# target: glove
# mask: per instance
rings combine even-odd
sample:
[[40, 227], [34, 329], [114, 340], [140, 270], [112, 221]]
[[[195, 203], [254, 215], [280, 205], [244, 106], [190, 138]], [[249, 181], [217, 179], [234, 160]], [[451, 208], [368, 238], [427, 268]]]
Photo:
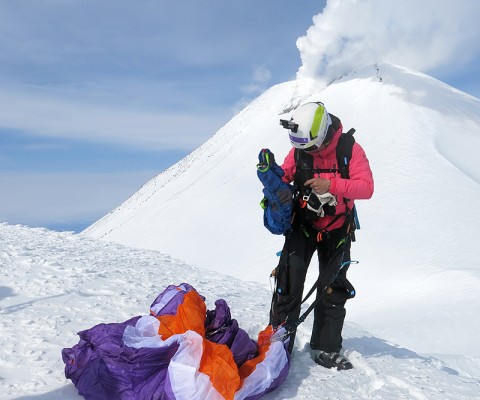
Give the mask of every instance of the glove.
[[284, 177], [284, 172], [280, 166], [275, 162], [275, 158], [273, 153], [268, 149], [262, 149], [259, 154], [258, 159], [259, 157], [259, 162], [257, 165], [257, 169], [261, 172], [265, 172], [271, 169], [273, 173], [279, 177]]
[[323, 209], [323, 205], [336, 206], [338, 203], [336, 197], [332, 194], [327, 192], [327, 193], [320, 195], [312, 191], [309, 196], [307, 203], [307, 208], [312, 211], [316, 213], [320, 217], [324, 217], [325, 213]]
[[322, 206], [326, 204], [332, 206], [336, 206], [338, 203], [335, 196], [332, 194], [328, 192], [317, 196], [322, 204]]

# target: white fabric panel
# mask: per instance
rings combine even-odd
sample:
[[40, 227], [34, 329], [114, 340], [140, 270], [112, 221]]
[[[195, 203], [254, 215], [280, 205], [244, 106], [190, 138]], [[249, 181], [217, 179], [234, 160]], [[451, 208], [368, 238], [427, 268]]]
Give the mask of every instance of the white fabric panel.
[[168, 372], [173, 392], [177, 400], [225, 400], [213, 386], [208, 376], [198, 371], [203, 352], [203, 338], [197, 333], [193, 331], [187, 331], [182, 337], [179, 349], [172, 359], [168, 368]]
[[164, 341], [158, 333], [160, 322], [155, 318], [151, 316], [144, 316], [139, 319], [135, 327], [129, 326], [124, 330], [123, 341], [126, 346], [137, 348], [147, 347], [152, 348], [164, 347], [176, 342], [179, 344], [179, 348], [171, 360], [168, 367], [168, 372], [172, 390], [177, 400], [224, 400], [220, 394], [213, 386], [208, 376], [198, 371], [203, 353], [203, 337], [194, 331], [188, 331], [183, 334], [174, 335]]
[[160, 326], [160, 321], [156, 318], [152, 316], [142, 316], [137, 322], [135, 326], [127, 326], [123, 335], [123, 341], [126, 346], [136, 348], [138, 349], [143, 347], [154, 348], [162, 347], [166, 346], [166, 342], [162, 341], [161, 336], [157, 333]]
[[273, 380], [277, 378], [282, 370], [288, 364], [288, 358], [282, 341], [277, 341], [271, 343], [269, 348], [266, 353], [265, 359], [257, 365], [256, 369], [245, 379], [242, 386], [235, 394], [234, 400], [242, 400], [250, 396], [263, 392], [271, 385]]

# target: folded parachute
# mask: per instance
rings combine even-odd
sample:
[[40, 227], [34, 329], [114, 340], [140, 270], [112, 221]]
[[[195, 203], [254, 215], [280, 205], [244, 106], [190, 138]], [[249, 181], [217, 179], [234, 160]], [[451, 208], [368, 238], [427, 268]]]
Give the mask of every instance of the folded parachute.
[[87, 399], [145, 400], [149, 399], [190, 400], [257, 399], [281, 385], [287, 376], [290, 360], [286, 345], [282, 340], [272, 340], [272, 326], [259, 333], [258, 342], [253, 341], [231, 316], [229, 307], [224, 300], [216, 300], [215, 310], [207, 311], [204, 299], [188, 283], [177, 286], [169, 286], [155, 300], [151, 306], [149, 316], [136, 317], [122, 323], [101, 324], [79, 333], [80, 342], [72, 348], [62, 349], [66, 377], [72, 380], [80, 394]]

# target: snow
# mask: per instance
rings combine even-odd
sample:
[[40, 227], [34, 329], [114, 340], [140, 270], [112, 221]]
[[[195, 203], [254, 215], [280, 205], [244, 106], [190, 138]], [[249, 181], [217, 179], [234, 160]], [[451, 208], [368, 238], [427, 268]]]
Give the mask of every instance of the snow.
[[[80, 399], [73, 385], [64, 378], [61, 348], [73, 346], [78, 341], [77, 332], [103, 322], [121, 322], [133, 316], [148, 314], [149, 306], [157, 294], [170, 284], [190, 283], [207, 298], [207, 305], [211, 310], [216, 299], [225, 297], [232, 310], [232, 315], [253, 338], [265, 326], [272, 293], [258, 284], [241, 280], [227, 275], [193, 267], [157, 251], [133, 249], [116, 244], [106, 243], [70, 233], [59, 233], [44, 229], [0, 224], [0, 262], [3, 272], [0, 281], [0, 399], [56, 400]], [[307, 345], [312, 320], [308, 319], [299, 329], [291, 370], [286, 382], [276, 392], [266, 395], [265, 399], [448, 399], [475, 399], [480, 388], [478, 358], [453, 355], [447, 363], [432, 355], [419, 353], [366, 331], [355, 323], [347, 322], [344, 331], [344, 349], [356, 367], [350, 371], [327, 370], [316, 365], [310, 358]], [[411, 339], [419, 343], [429, 339], [412, 330]], [[440, 323], [445, 320], [441, 310], [436, 310], [436, 320]], [[454, 303], [461, 308], [461, 298]], [[464, 329], [468, 328], [468, 321], [464, 320]], [[397, 301], [390, 299], [388, 304], [392, 305]]]
[[[345, 372], [326, 370], [311, 361], [308, 348], [312, 317], [299, 327], [290, 375], [284, 385], [266, 399], [346, 399], [476, 399], [480, 388], [479, 297], [480, 282], [478, 225], [480, 212], [480, 157], [475, 155], [480, 145], [480, 101], [426, 75], [388, 64], [363, 67], [323, 88], [315, 80], [297, 80], [272, 87], [243, 110], [200, 148], [144, 185], [137, 193], [80, 235], [0, 224], [0, 399], [79, 399], [72, 384], [64, 378], [60, 350], [78, 342], [77, 332], [102, 322], [121, 322], [133, 316], [147, 314], [150, 303], [169, 284], [191, 283], [206, 298], [211, 309], [216, 299], [225, 298], [241, 326], [254, 338], [267, 323], [271, 297], [269, 273], [276, 266], [284, 238], [271, 235], [262, 225], [261, 186], [256, 176], [257, 154], [262, 147], [270, 147], [280, 162], [290, 147], [279, 121], [305, 100], [324, 100], [328, 110], [341, 118], [345, 128], [356, 127], [355, 136], [368, 155], [375, 178], [375, 194], [371, 200], [357, 202], [362, 227], [353, 246], [352, 258], [361, 262], [348, 270], [358, 295], [347, 303], [344, 349], [356, 368]], [[316, 266], [311, 265], [307, 285], [313, 284]]]

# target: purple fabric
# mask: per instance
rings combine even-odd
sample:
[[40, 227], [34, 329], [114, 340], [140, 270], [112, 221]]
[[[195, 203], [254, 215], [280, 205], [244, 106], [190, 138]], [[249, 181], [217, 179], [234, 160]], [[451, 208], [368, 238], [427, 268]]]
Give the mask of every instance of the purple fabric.
[[215, 302], [216, 310], [207, 311], [206, 328], [206, 336], [208, 340], [220, 344], [225, 344], [231, 349], [236, 365], [239, 367], [246, 361], [255, 357], [257, 353], [257, 347], [256, 342], [252, 340], [244, 330], [239, 328], [238, 323], [235, 319], [231, 319], [230, 309], [225, 300], [221, 299]]
[[[112, 399], [125, 400], [145, 400], [150, 399], [175, 400], [168, 376], [167, 369], [171, 359], [179, 349], [177, 344], [159, 348], [131, 348], [123, 344], [123, 334], [126, 326], [134, 326], [140, 317], [136, 317], [122, 323], [100, 324], [79, 333], [80, 339], [77, 345], [62, 350], [62, 357], [65, 364], [65, 374], [75, 385], [79, 393], [88, 400]], [[231, 318], [230, 310], [225, 300], [217, 300], [214, 311], [207, 311], [205, 326], [208, 339], [215, 343], [224, 344], [231, 348], [236, 364], [240, 367], [246, 360], [256, 357], [257, 345], [244, 330], [240, 329], [237, 321]], [[175, 290], [174, 295], [160, 313], [170, 312], [179, 306], [178, 300], [183, 298], [185, 291], [178, 290], [176, 286], [170, 286], [154, 300], [152, 306], [159, 303], [169, 290]], [[284, 380], [288, 371], [289, 362], [278, 378], [274, 380], [265, 392], [248, 398], [250, 400], [258, 399], [264, 394], [278, 387]], [[182, 284], [188, 291], [194, 290], [190, 285]]]
[[235, 361], [238, 367], [248, 360], [255, 358], [257, 354], [257, 346], [255, 341], [251, 340], [247, 333], [243, 330], [239, 329], [230, 348], [234, 357], [234, 361]]
[[[183, 303], [183, 299], [186, 293], [196, 290], [192, 286], [186, 283], [182, 283], [182, 284], [178, 286], [174, 285], [170, 285], [158, 296], [150, 306], [151, 311], [153, 307], [161, 302], [165, 296], [169, 295], [172, 290], [174, 291], [174, 295], [162, 308], [159, 312], [151, 314], [155, 316], [168, 315], [175, 315], [177, 311], [179, 305]], [[178, 290], [178, 287], [182, 287], [186, 289], [185, 291], [181, 290]], [[199, 296], [204, 300], [206, 299], [202, 296]]]
[[80, 395], [88, 399], [118, 399], [127, 400], [160, 399], [165, 398], [164, 385], [169, 362], [178, 349], [178, 345], [174, 345], [157, 349], [148, 348], [136, 349], [124, 346], [122, 338], [126, 325], [134, 326], [139, 317], [135, 317], [123, 323], [113, 324], [100, 324], [88, 330], [79, 333], [80, 339], [79, 343], [71, 349], [62, 349], [62, 356], [65, 366], [65, 376], [73, 381]]

